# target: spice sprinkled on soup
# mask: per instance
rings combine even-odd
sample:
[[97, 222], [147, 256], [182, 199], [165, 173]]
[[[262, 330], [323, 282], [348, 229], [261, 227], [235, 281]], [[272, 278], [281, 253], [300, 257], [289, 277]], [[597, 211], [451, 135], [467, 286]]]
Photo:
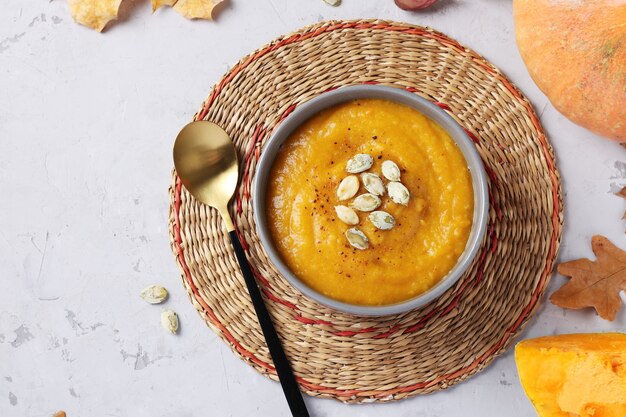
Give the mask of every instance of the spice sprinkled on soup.
[[402, 104], [380, 99], [362, 99], [341, 104], [321, 112], [304, 123], [285, 141], [274, 162], [270, 176], [267, 198], [267, 215], [272, 239], [282, 259], [298, 278], [317, 291], [331, 298], [351, 304], [375, 306], [397, 303], [414, 297], [433, 287], [454, 267], [465, 248], [472, 225], [473, 211], [473, 190], [469, 169], [461, 151], [445, 130], [416, 110]]

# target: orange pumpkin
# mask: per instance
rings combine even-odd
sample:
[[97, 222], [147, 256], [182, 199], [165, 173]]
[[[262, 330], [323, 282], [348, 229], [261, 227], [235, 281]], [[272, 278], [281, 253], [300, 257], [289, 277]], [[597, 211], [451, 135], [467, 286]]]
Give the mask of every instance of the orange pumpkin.
[[513, 0], [516, 37], [517, 43], [522, 57], [532, 78], [549, 99], [556, 109], [574, 122], [598, 134], [620, 142], [626, 141], [626, 0]]

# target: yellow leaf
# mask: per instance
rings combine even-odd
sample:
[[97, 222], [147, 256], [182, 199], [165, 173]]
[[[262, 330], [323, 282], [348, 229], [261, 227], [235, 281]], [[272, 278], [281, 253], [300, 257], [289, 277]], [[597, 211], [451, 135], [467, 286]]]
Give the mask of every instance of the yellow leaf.
[[201, 19], [212, 20], [212, 12], [215, 6], [216, 6], [224, 0], [178, 0], [174, 6], [174, 9], [183, 16], [188, 19]]
[[119, 7], [122, 0], [67, 0], [72, 18], [78, 23], [101, 32], [110, 21], [117, 19]]
[[159, 8], [165, 6], [174, 6], [177, 0], [151, 0], [153, 12], [157, 10]]

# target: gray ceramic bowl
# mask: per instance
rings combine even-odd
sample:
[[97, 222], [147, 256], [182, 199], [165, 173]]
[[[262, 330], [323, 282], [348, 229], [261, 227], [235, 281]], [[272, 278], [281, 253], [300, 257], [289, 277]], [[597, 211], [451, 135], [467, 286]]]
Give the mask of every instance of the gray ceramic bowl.
[[[486, 174], [480, 157], [470, 139], [458, 123], [440, 108], [425, 99], [401, 89], [383, 86], [361, 85], [340, 88], [323, 94], [296, 108], [277, 128], [265, 146], [258, 165], [253, 186], [253, 202], [254, 216], [260, 240], [270, 259], [279, 271], [293, 286], [312, 299], [331, 308], [356, 315], [379, 316], [399, 313], [421, 307], [440, 296], [459, 279], [470, 265], [480, 246], [486, 230], [489, 205]], [[473, 226], [465, 250], [452, 270], [435, 286], [426, 292], [408, 300], [396, 304], [377, 306], [366, 306], [349, 304], [332, 299], [312, 289], [291, 272], [285, 264], [276, 250], [268, 228], [266, 213], [266, 194], [268, 178], [276, 155], [281, 145], [297, 127], [321, 111], [343, 102], [362, 98], [381, 98], [404, 104], [416, 109], [443, 127], [455, 141], [464, 155], [470, 169], [474, 192], [474, 207]]]

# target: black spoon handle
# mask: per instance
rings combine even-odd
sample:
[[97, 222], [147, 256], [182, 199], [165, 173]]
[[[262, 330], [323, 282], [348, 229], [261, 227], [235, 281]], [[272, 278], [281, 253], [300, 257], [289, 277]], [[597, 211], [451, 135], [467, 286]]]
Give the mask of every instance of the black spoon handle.
[[258, 286], [250, 267], [243, 248], [239, 239], [235, 231], [228, 232], [237, 258], [261, 328], [276, 369], [284, 394], [286, 398], [293, 417], [310, 417], [291, 368], [262, 297]]

